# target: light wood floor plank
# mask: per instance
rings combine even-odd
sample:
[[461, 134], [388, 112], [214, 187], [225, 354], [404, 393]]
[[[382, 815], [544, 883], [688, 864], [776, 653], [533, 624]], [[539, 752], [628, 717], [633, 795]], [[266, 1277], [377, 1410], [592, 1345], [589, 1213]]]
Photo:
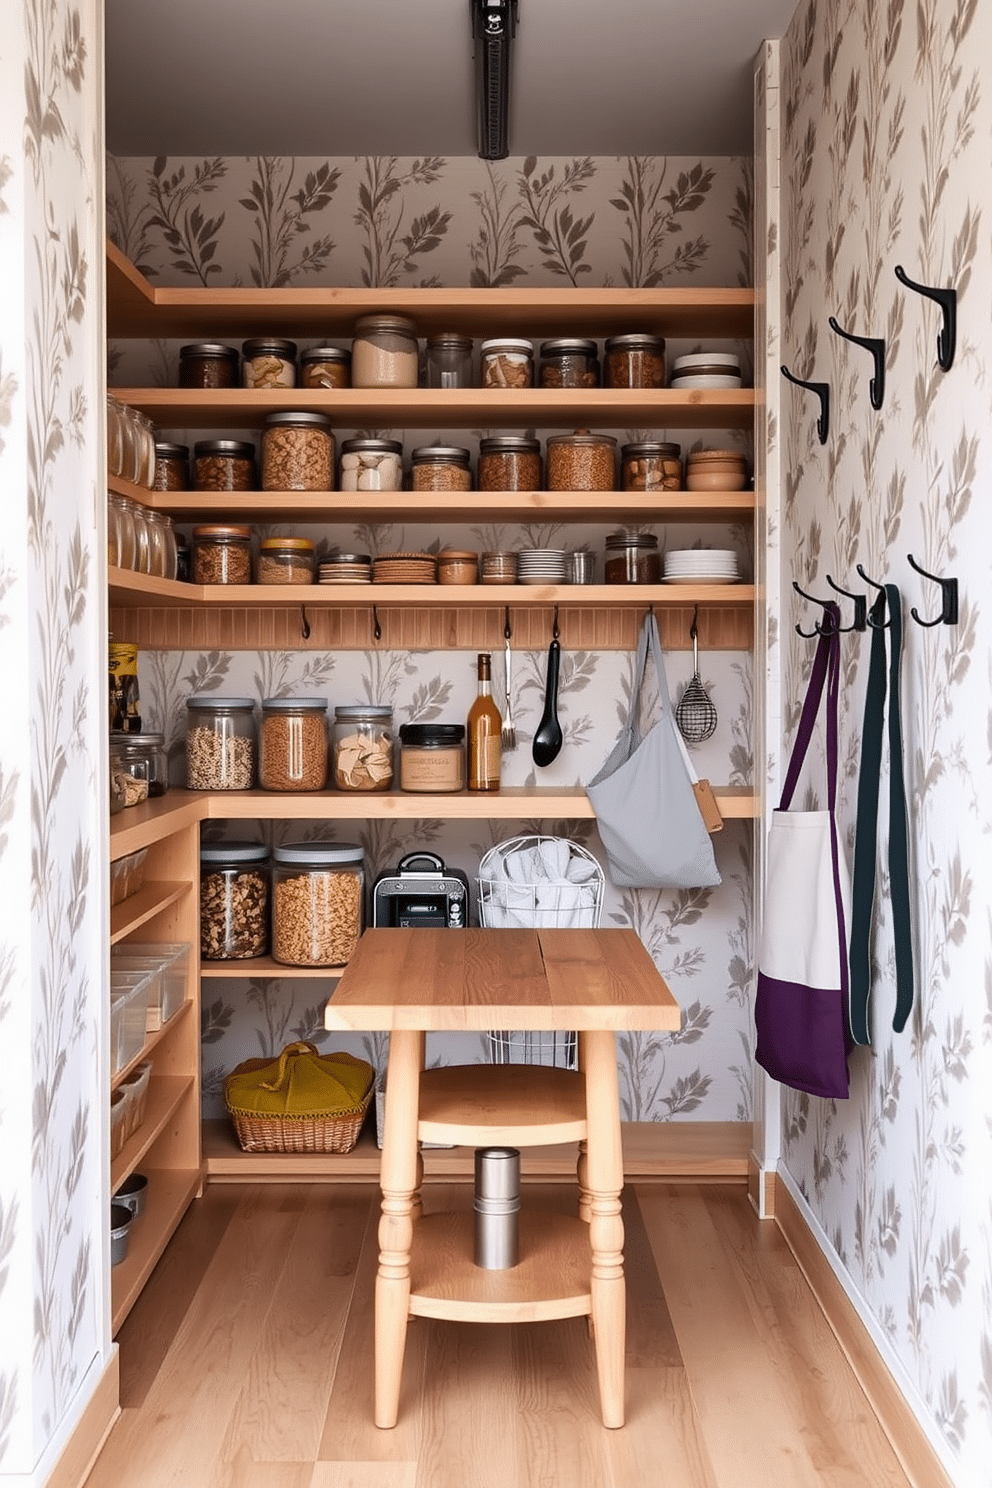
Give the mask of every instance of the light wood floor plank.
[[507, 1488], [511, 1484], [540, 1481], [516, 1476], [514, 1468], [521, 1458], [522, 1433], [516, 1403], [511, 1326], [427, 1320], [428, 1342], [421, 1411], [422, 1433], [415, 1488]]
[[309, 1488], [415, 1488], [417, 1468], [416, 1462], [383, 1462], [372, 1461], [352, 1463], [320, 1462], [315, 1465]]
[[239, 1451], [234, 1459], [220, 1463], [211, 1472], [209, 1480], [210, 1488], [311, 1488], [314, 1469], [313, 1460], [297, 1462], [279, 1462], [255, 1461], [246, 1447]]
[[627, 1417], [624, 1429], [606, 1433], [604, 1488], [655, 1488], [722, 1488], [713, 1471], [685, 1371], [680, 1368], [628, 1368], [626, 1373]]

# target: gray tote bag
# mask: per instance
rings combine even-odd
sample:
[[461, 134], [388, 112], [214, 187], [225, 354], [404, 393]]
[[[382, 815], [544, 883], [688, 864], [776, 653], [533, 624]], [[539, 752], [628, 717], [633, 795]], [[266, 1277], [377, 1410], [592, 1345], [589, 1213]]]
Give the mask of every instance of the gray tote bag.
[[[599, 833], [607, 855], [608, 875], [615, 886], [637, 888], [687, 888], [715, 886], [721, 882], [709, 835], [698, 805], [673, 716], [656, 619], [652, 611], [646, 618], [640, 635], [628, 716], [614, 749], [586, 789], [596, 814]], [[649, 643], [658, 677], [660, 717], [642, 738], [638, 721]]]

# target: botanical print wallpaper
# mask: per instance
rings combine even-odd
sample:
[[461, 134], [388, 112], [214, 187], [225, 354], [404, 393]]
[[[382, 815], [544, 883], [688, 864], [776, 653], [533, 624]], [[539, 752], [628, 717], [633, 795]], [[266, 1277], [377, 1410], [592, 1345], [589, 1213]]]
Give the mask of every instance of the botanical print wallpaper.
[[[783, 1158], [913, 1398], [917, 1397], [956, 1483], [988, 1486], [992, 1459], [992, 932], [990, 705], [992, 642], [987, 606], [990, 521], [986, 497], [992, 477], [989, 217], [986, 200], [992, 124], [992, 13], [974, 0], [889, 0], [879, 7], [812, 0], [798, 11], [782, 48], [784, 359], [798, 375], [829, 381], [833, 398], [831, 436], [821, 449], [814, 432], [815, 406], [803, 392], [785, 399], [783, 576], [826, 598], [826, 577], [864, 593], [857, 564], [876, 582], [894, 581], [924, 621], [940, 615], [940, 588], [912, 571], [909, 554], [933, 574], [959, 579], [960, 622], [924, 629], [907, 615], [902, 687], [915, 923], [916, 1005], [903, 1033], [893, 1033], [894, 983], [892, 924], [885, 877], [878, 897], [871, 1050], [852, 1054], [850, 1101], [830, 1102], [787, 1093], [783, 1111]], [[849, 852], [852, 846], [868, 637], [843, 637], [840, 821]], [[940, 313], [894, 277], [897, 264], [915, 281], [958, 290], [958, 344], [950, 372], [935, 364]], [[811, 647], [787, 623], [783, 635], [788, 733], [794, 729]], [[885, 394], [877, 414], [869, 404], [870, 357], [829, 330], [830, 314], [844, 329], [885, 339]], [[789, 618], [809, 628], [811, 609], [796, 603]]]
[[[421, 285], [560, 285], [750, 284], [753, 173], [749, 161], [657, 159], [450, 160], [112, 159], [108, 169], [108, 226], [119, 246], [158, 283]], [[603, 922], [635, 925], [686, 1011], [678, 1035], [635, 1034], [621, 1041], [623, 1112], [631, 1120], [751, 1119], [752, 828], [730, 822], [716, 843], [723, 883], [716, 891], [622, 893], [607, 885]], [[185, 697], [196, 688], [257, 698], [301, 692], [326, 696], [331, 706], [365, 700], [392, 704], [395, 722], [464, 719], [474, 688], [474, 656], [464, 653], [147, 653], [139, 663], [143, 711], [168, 734], [176, 779], [181, 779]], [[233, 1064], [302, 1034], [327, 1041], [318, 1024], [327, 985], [286, 978], [264, 982], [206, 981], [203, 1036], [203, 1089], [206, 1114], [221, 1114], [220, 1084]], [[590, 780], [614, 743], [632, 671], [629, 654], [564, 651], [561, 699], [566, 748], [541, 781], [575, 784]], [[599, 851], [591, 822], [473, 823], [371, 821], [355, 829], [334, 822], [305, 824], [307, 833], [363, 842], [370, 876], [394, 870], [403, 853], [425, 846], [475, 879], [481, 855], [495, 842], [526, 831], [571, 835]], [[414, 546], [587, 545], [600, 555], [606, 528], [550, 523], [516, 528], [490, 523], [435, 532], [415, 524], [375, 524], [373, 512], [359, 528], [300, 527], [322, 547], [335, 542], [375, 553]], [[710, 652], [699, 657], [719, 713], [719, 731], [697, 755], [699, 771], [717, 783], [751, 784], [753, 776], [753, 668], [746, 653]], [[536, 776], [529, 745], [543, 702], [546, 650], [514, 656], [514, 705], [520, 748], [506, 757], [505, 782], [519, 785]], [[175, 345], [116, 342], [111, 350], [114, 382], [175, 382]], [[748, 577], [754, 568], [751, 531], [659, 526], [660, 542], [732, 544]], [[487, 1058], [486, 1040], [437, 1040], [429, 1058]], [[387, 431], [410, 447], [436, 434], [473, 449], [481, 431]], [[669, 657], [669, 686], [676, 697], [690, 676], [688, 650]], [[382, 1040], [355, 1040], [350, 1047], [383, 1062]], [[674, 431], [686, 447], [702, 441], [699, 431]], [[280, 823], [259, 835], [281, 841], [287, 831]], [[502, 657], [496, 656], [496, 691], [503, 686]], [[622, 442], [650, 431], [615, 430]], [[732, 434], [714, 430], [713, 441], [734, 442]]]
[[100, 868], [106, 804], [100, 771], [105, 726], [95, 659], [102, 651], [97, 475], [102, 457], [100, 385], [102, 319], [94, 292], [101, 254], [102, 122], [92, 70], [103, 46], [97, 5], [33, 0], [6, 15], [0, 62], [2, 139], [22, 142], [23, 154], [0, 156], [0, 234], [5, 290], [0, 326], [0, 453], [5, 511], [0, 550], [0, 634], [4, 649], [5, 706], [0, 761], [0, 1044], [4, 1052], [0, 1126], [0, 1472], [19, 1476], [49, 1469], [72, 1424], [87, 1373], [105, 1351], [105, 1213], [96, 1200], [103, 1182], [106, 1141], [106, 1058], [100, 1057], [106, 901]]

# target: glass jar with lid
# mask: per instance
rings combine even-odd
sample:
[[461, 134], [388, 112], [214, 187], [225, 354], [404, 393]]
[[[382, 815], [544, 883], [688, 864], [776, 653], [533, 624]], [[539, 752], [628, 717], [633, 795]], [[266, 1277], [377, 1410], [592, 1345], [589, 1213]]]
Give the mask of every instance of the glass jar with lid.
[[533, 347], [530, 341], [511, 337], [500, 337], [483, 341], [480, 348], [480, 380], [483, 387], [507, 389], [514, 388], [528, 388], [533, 385], [534, 375]]
[[441, 332], [427, 338], [425, 352], [426, 386], [430, 388], [464, 388], [472, 385], [472, 360], [473, 338], [452, 332]]
[[189, 486], [189, 445], [162, 441], [155, 443], [155, 475], [152, 489], [159, 491], [188, 490]]
[[311, 539], [291, 537], [271, 537], [261, 540], [255, 570], [255, 581], [260, 584], [306, 585], [314, 583], [315, 548]]
[[546, 442], [546, 464], [547, 486], [550, 491], [603, 491], [614, 490], [616, 486], [616, 437], [609, 435], [592, 433], [587, 430], [578, 430], [571, 434], [550, 435]]
[[258, 337], [244, 341], [242, 345], [242, 385], [247, 388], [291, 388], [296, 386], [296, 365], [297, 345], [292, 340], [276, 337]]
[[661, 388], [665, 386], [665, 340], [661, 337], [647, 334], [631, 333], [608, 338], [604, 344], [605, 384], [611, 388]]
[[472, 489], [472, 478], [469, 449], [444, 445], [432, 445], [415, 448], [411, 454], [411, 483], [413, 491], [447, 491], [464, 492]]
[[134, 538], [134, 571], [146, 574], [151, 573], [151, 547], [147, 509], [138, 502], [129, 500]]
[[334, 346], [322, 346], [302, 351], [299, 356], [300, 385], [305, 388], [348, 388], [351, 384], [351, 351]]
[[175, 579], [177, 575], [177, 548], [175, 534], [171, 517], [166, 514], [153, 509], [147, 509], [145, 515], [149, 544], [149, 572], [154, 575], [169, 579]]
[[266, 955], [269, 942], [269, 849], [262, 844], [231, 843], [227, 844], [204, 844], [200, 850], [200, 953], [203, 960], [240, 960]]
[[237, 386], [240, 360], [238, 349], [221, 343], [199, 342], [181, 346], [179, 352], [178, 386], [182, 388], [231, 388]]
[[248, 698], [222, 697], [201, 693], [191, 695], [186, 701], [187, 717], [186, 747], [187, 785], [190, 790], [248, 790], [255, 783], [257, 747], [253, 700]]
[[641, 441], [623, 445], [621, 452], [621, 486], [624, 491], [677, 491], [682, 489], [682, 475], [681, 446], [676, 443], [656, 441]]
[[278, 791], [322, 791], [327, 783], [328, 749], [327, 724], [327, 703], [321, 698], [271, 698], [263, 700], [259, 750], [259, 782], [263, 789]]
[[193, 471], [193, 488], [200, 491], [246, 491], [255, 489], [255, 446], [251, 442], [227, 439], [197, 441], [194, 446]]
[[626, 530], [620, 530], [607, 534], [605, 541], [605, 583], [610, 584], [654, 584], [660, 582], [661, 566], [657, 535]]
[[322, 413], [303, 411], [279, 411], [266, 416], [261, 439], [261, 488], [267, 491], [329, 491], [334, 489], [336, 445], [330, 419]]
[[387, 705], [347, 705], [336, 707], [332, 732], [332, 763], [333, 783], [337, 789], [354, 792], [376, 792], [389, 790], [393, 783], [393, 736], [392, 709]]
[[577, 389], [598, 387], [600, 378], [596, 341], [580, 338], [557, 338], [542, 343], [540, 350], [540, 380], [543, 387]]
[[108, 393], [106, 397], [106, 419], [107, 461], [108, 475], [119, 478], [123, 472], [123, 419], [122, 406], [114, 396]]
[[478, 490], [483, 491], [537, 491], [541, 489], [542, 470], [541, 465], [541, 448], [539, 440], [523, 436], [502, 435], [481, 439], [479, 445], [478, 470]]
[[399, 782], [402, 791], [419, 793], [455, 793], [465, 789], [465, 726], [461, 724], [439, 723], [408, 723], [401, 725], [399, 732], [401, 747], [400, 751]]
[[122, 495], [113, 492], [110, 496], [110, 503], [115, 515], [117, 547], [118, 552], [117, 565], [123, 569], [134, 570], [136, 566], [136, 542], [134, 508], [130, 500]]
[[192, 532], [191, 565], [192, 581], [197, 584], [243, 585], [251, 583], [252, 573], [251, 535], [250, 528], [236, 525], [208, 524], [195, 527]]
[[168, 789], [168, 766], [164, 735], [158, 732], [138, 733], [112, 732], [110, 738], [112, 751], [119, 766], [134, 781], [140, 783], [143, 788], [143, 796], [152, 798], [164, 795]]
[[295, 843], [277, 847], [273, 853], [272, 882], [272, 955], [282, 964], [305, 966], [344, 966], [356, 949], [364, 927], [364, 850], [356, 844]]
[[403, 479], [402, 444], [397, 441], [367, 437], [356, 437], [342, 442], [340, 468], [340, 490], [345, 491], [400, 491]]
[[383, 313], [362, 316], [356, 321], [352, 346], [352, 385], [356, 388], [394, 387], [399, 388], [416, 388], [418, 384], [419, 353], [415, 322], [403, 316]]
[[[111, 804], [112, 810], [136, 806], [147, 800], [149, 793], [147, 780], [140, 769], [130, 768], [124, 757], [126, 741], [135, 736], [112, 730], [109, 745]], [[120, 802], [118, 807], [113, 806], [115, 799]]]

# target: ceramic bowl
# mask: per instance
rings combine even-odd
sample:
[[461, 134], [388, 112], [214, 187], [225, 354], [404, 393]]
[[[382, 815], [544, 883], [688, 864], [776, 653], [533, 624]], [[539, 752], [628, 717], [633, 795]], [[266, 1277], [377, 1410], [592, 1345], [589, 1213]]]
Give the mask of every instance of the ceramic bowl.
[[746, 485], [746, 476], [742, 468], [689, 471], [686, 478], [686, 488], [690, 491], [707, 492], [734, 491], [743, 490]]

